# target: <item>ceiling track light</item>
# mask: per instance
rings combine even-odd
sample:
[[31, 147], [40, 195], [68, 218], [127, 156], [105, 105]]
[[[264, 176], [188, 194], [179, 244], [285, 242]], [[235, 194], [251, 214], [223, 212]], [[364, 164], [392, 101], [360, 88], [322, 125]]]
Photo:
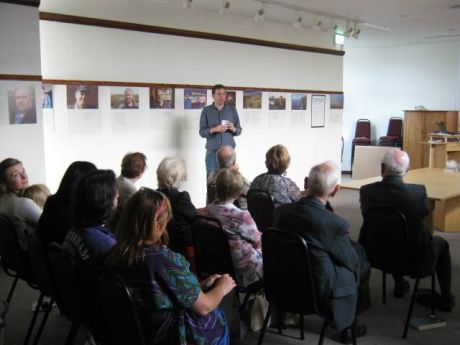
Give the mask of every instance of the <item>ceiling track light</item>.
[[314, 30], [317, 31], [321, 31], [323, 23], [323, 21], [322, 20], [318, 20], [313, 27]]
[[182, 5], [183, 8], [186, 9], [190, 10], [191, 9], [193, 4], [193, 0], [184, 0], [183, 4]]
[[294, 19], [292, 23], [292, 26], [295, 28], [301, 28], [302, 26], [303, 19], [302, 16], [297, 13], [295, 13], [295, 15]]
[[256, 22], [263, 22], [265, 18], [265, 12], [264, 3], [261, 2], [260, 4], [261, 4], [260, 8], [257, 12], [254, 18]]
[[358, 39], [361, 32], [361, 29], [359, 28], [357, 22], [356, 24], [355, 22], [353, 31], [352, 36], [354, 39]]
[[346, 29], [344, 33], [345, 37], [350, 37], [352, 35], [353, 31], [353, 27], [349, 24], [347, 24]]
[[231, 7], [230, 1], [224, 0], [222, 0], [221, 6], [219, 12], [221, 15], [228, 14], [229, 14], [230, 10], [230, 5]]

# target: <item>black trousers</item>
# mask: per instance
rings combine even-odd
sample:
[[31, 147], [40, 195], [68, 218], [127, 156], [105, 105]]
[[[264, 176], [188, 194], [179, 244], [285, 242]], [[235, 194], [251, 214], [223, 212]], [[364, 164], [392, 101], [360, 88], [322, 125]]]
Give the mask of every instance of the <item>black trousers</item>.
[[366, 252], [362, 245], [357, 242], [351, 241], [353, 247], [357, 253], [360, 260], [360, 283], [358, 289], [358, 299], [356, 311], [357, 315], [365, 311], [366, 310], [370, 309], [371, 305], [370, 292], [369, 283], [371, 271], [371, 265], [367, 259]]
[[[432, 240], [433, 244], [434, 260], [435, 260], [434, 264], [436, 273], [440, 287], [442, 296], [450, 297], [451, 291], [451, 282], [452, 278], [451, 267], [451, 258], [450, 253], [449, 244], [444, 238], [437, 236], [433, 236]], [[395, 281], [395, 285], [403, 284], [403, 277], [398, 275], [393, 275]]]

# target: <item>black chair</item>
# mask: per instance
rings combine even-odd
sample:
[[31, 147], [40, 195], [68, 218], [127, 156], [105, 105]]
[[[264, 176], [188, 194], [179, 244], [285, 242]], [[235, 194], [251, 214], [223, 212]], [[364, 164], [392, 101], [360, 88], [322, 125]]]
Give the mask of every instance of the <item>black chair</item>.
[[123, 345], [127, 344], [134, 345], [145, 345], [146, 343], [139, 318], [138, 311], [133, 299], [130, 289], [126, 286], [121, 277], [101, 269], [99, 272], [97, 280], [98, 290], [105, 292], [100, 295], [101, 311], [107, 325], [110, 325], [110, 330], [107, 335], [107, 345]]
[[76, 266], [73, 265], [68, 252], [60, 245], [56, 243], [51, 243], [48, 250], [49, 268], [52, 283], [56, 301], [61, 312], [72, 324], [71, 328], [67, 336], [66, 345], [73, 344], [81, 324], [88, 325], [88, 318], [87, 307]]
[[[269, 228], [262, 234], [262, 241], [264, 272], [264, 281], [266, 298], [269, 302], [269, 306], [258, 341], [258, 345], [262, 344], [272, 309], [275, 304], [278, 312], [278, 319], [281, 315], [280, 310], [297, 314], [300, 314], [300, 339], [304, 340], [304, 315], [317, 315], [322, 317], [319, 310], [315, 292], [315, 286], [311, 266], [308, 246], [304, 239], [300, 236], [291, 232], [274, 228]], [[319, 345], [323, 344], [325, 332], [328, 325], [328, 321], [325, 317], [323, 323], [319, 341]], [[278, 333], [282, 335], [281, 322], [278, 322]], [[356, 344], [356, 339], [353, 327], [353, 344]]]
[[[214, 218], [203, 216], [196, 216], [193, 225], [193, 239], [195, 250], [195, 260], [198, 276], [202, 279], [214, 274], [228, 274], [235, 279], [235, 275], [233, 263], [226, 235], [224, 230], [220, 221]], [[246, 287], [237, 287], [237, 292], [246, 294], [242, 305], [240, 309], [244, 310], [251, 294], [257, 293], [263, 286], [263, 281], [258, 281]]]
[[262, 232], [269, 227], [273, 226], [274, 216], [274, 202], [272, 196], [267, 191], [263, 190], [255, 189], [251, 189], [248, 193], [247, 198], [248, 210], [256, 223], [259, 230]]
[[[428, 276], [422, 276], [414, 272], [414, 266], [413, 261], [415, 257], [411, 252], [409, 240], [407, 223], [405, 215], [392, 208], [382, 207], [376, 207], [367, 211], [364, 215], [364, 223], [360, 235], [359, 241], [366, 250], [367, 256], [372, 266], [377, 269], [382, 270], [382, 275], [383, 303], [386, 303], [386, 274], [396, 274], [402, 276], [408, 276], [415, 280], [413, 291], [409, 308], [406, 319], [402, 337], [406, 338], [420, 279]], [[435, 275], [433, 271], [431, 274], [432, 282], [432, 299], [434, 303], [435, 286]], [[435, 310], [435, 306], [432, 302], [431, 312], [434, 316]]]
[[[10, 220], [6, 215], [0, 214], [0, 253], [2, 265], [6, 274], [13, 278], [13, 282], [7, 297], [7, 303], [10, 304], [18, 280], [20, 279], [25, 281], [32, 289], [38, 290], [35, 277], [34, 277], [29, 256], [27, 252], [21, 250], [16, 231]], [[31, 336], [41, 307], [44, 295], [41, 291], [31, 320], [25, 337], [24, 344], [28, 344]]]
[[32, 271], [36, 279], [36, 283], [42, 295], [50, 298], [48, 305], [46, 306], [45, 313], [41, 322], [33, 343], [34, 345], [38, 344], [40, 338], [54, 303], [54, 291], [52, 286], [50, 272], [49, 272], [45, 254], [45, 249], [43, 243], [38, 239], [36, 234], [32, 234], [28, 233], [27, 236], [28, 252]]

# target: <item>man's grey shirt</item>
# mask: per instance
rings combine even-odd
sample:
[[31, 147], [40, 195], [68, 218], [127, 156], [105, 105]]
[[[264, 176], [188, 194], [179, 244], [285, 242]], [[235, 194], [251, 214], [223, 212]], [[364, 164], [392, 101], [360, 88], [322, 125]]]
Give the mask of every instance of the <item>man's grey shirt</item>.
[[[206, 138], [206, 150], [218, 150], [221, 146], [228, 145], [234, 148], [236, 146], [233, 136], [237, 136], [241, 134], [242, 129], [240, 123], [237, 111], [234, 105], [225, 104], [220, 112], [214, 104], [212, 104], [203, 108], [200, 119], [200, 126], [199, 133], [201, 137]], [[222, 119], [233, 123], [236, 129], [236, 133], [233, 133], [229, 130], [223, 133], [217, 133], [211, 134], [210, 129], [222, 123]]]

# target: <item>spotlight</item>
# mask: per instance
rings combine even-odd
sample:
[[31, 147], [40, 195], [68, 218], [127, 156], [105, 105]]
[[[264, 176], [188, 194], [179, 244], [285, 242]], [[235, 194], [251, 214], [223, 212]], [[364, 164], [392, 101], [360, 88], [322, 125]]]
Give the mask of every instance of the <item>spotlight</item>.
[[339, 25], [335, 24], [332, 26], [332, 30], [334, 33], [337, 32], [338, 26]]
[[228, 14], [229, 14], [230, 10], [230, 1], [224, 0], [222, 0], [222, 3], [219, 12], [221, 15]]
[[264, 5], [261, 1], [261, 6], [260, 8], [257, 12], [254, 18], [256, 22], [263, 22], [264, 20], [265, 12]]
[[324, 23], [320, 20], [319, 19], [313, 27], [313, 30], [317, 31], [321, 31], [321, 29], [323, 24]]
[[360, 34], [361, 30], [355, 22], [355, 25], [353, 31], [352, 37], [356, 39], [358, 39], [358, 38]]
[[292, 23], [292, 25], [295, 29], [296, 28], [301, 28], [302, 26], [303, 19], [302, 16], [298, 15], [297, 14]]
[[353, 32], [353, 28], [349, 25], [347, 25], [347, 27], [344, 33], [345, 37], [349, 37], [351, 36]]
[[193, 4], [193, 0], [184, 0], [183, 4], [182, 5], [183, 8], [186, 9], [190, 10], [191, 9]]

